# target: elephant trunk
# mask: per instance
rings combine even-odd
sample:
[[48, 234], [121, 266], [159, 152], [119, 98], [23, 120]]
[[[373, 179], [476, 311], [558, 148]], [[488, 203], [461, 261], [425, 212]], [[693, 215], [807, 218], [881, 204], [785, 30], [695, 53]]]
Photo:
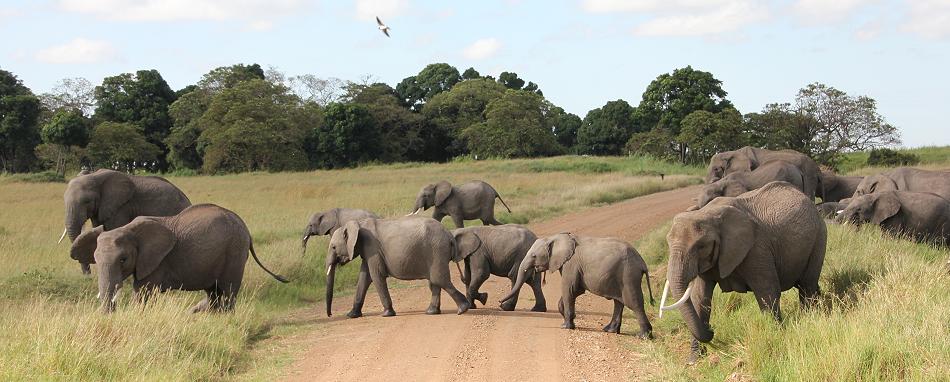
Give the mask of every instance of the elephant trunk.
[[335, 262], [329, 262], [327, 266], [326, 285], [326, 312], [328, 317], [332, 317], [332, 306], [335, 272], [336, 267]]
[[[713, 334], [707, 322], [702, 322], [699, 317], [691, 301], [689, 284], [695, 277], [695, 275], [686, 275], [687, 271], [681, 261], [677, 262], [671, 261], [668, 271], [668, 280], [673, 297], [681, 296], [675, 305], [679, 305], [679, 309], [682, 316], [694, 338], [701, 342], [707, 343], [712, 340]], [[671, 255], [671, 259], [682, 259], [682, 255], [678, 256]]]
[[77, 207], [67, 205], [65, 223], [65, 227], [66, 233], [72, 243], [78, 237], [87, 218], [84, 214], [79, 211]]
[[98, 282], [99, 297], [101, 305], [101, 309], [103, 313], [110, 313], [114, 311], [122, 281], [121, 269], [117, 266], [113, 264], [101, 264]]
[[529, 272], [529, 265], [530, 267], [532, 256], [525, 256], [519, 267], [518, 274], [515, 283], [512, 287], [511, 291], [498, 302], [503, 303], [517, 296], [522, 286], [524, 285], [526, 277], [526, 273]]
[[304, 229], [304, 234], [302, 238], [301, 246], [302, 250], [302, 254], [306, 253], [307, 244], [309, 239], [315, 233], [313, 233], [310, 225], [309, 225]]

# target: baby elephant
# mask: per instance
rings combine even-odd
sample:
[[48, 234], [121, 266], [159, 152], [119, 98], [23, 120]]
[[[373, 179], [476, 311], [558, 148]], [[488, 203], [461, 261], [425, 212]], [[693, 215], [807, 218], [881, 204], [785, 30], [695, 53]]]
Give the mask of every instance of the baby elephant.
[[[519, 225], [510, 224], [498, 226], [484, 226], [461, 228], [452, 231], [458, 247], [458, 253], [462, 256], [460, 260], [465, 260], [465, 270], [462, 281], [467, 285], [467, 297], [473, 308], [477, 299], [484, 305], [487, 301], [487, 293], [478, 293], [480, 286], [492, 275], [509, 278], [513, 286], [518, 276], [518, 267], [528, 251], [537, 239], [536, 235], [528, 229]], [[541, 287], [540, 276], [531, 272], [526, 277], [534, 293], [535, 304], [531, 311], [546, 312], [546, 303]], [[517, 294], [501, 305], [501, 310], [514, 311], [517, 301]]]
[[838, 216], [839, 222], [850, 222], [858, 224], [869, 223], [880, 225], [884, 230], [897, 235], [907, 235], [919, 241], [934, 241], [946, 245], [950, 245], [950, 201], [931, 193], [902, 191], [887, 191], [854, 197], [851, 202]]
[[101, 226], [80, 235], [72, 245], [71, 257], [82, 262], [98, 264], [99, 297], [104, 312], [113, 312], [118, 291], [125, 279], [132, 275], [135, 295], [143, 304], [155, 288], [162, 292], [171, 289], [207, 292], [207, 298], [192, 308], [193, 312], [208, 310], [229, 311], [233, 309], [235, 298], [240, 288], [249, 251], [259, 266], [278, 281], [287, 282], [284, 278], [271, 272], [261, 264], [253, 248], [251, 236], [243, 220], [233, 212], [212, 204], [201, 204], [188, 207], [177, 215], [166, 217], [139, 217], [119, 228], [104, 232]]
[[510, 213], [510, 209], [494, 188], [486, 182], [480, 181], [473, 181], [455, 186], [444, 180], [437, 183], [425, 186], [418, 193], [411, 215], [415, 215], [419, 212], [434, 207], [433, 219], [440, 221], [446, 216], [450, 216], [457, 228], [464, 228], [464, 220], [480, 219], [486, 225], [502, 225], [494, 216], [494, 208], [495, 198], [499, 199]]
[[519, 266], [517, 281], [511, 291], [501, 302], [514, 298], [524, 283], [528, 272], [533, 267], [537, 275], [550, 269], [560, 271], [562, 279], [562, 295], [558, 310], [564, 318], [562, 328], [575, 329], [575, 299], [586, 291], [614, 301], [614, 308], [611, 321], [602, 329], [606, 332], [620, 333], [623, 308], [625, 306], [632, 310], [638, 318], [641, 338], [651, 337], [652, 327], [644, 310], [641, 280], [646, 275], [652, 306], [653, 300], [648, 270], [645, 262], [636, 250], [626, 242], [617, 239], [577, 236], [570, 233], [562, 233], [536, 240]]
[[305, 254], [308, 240], [312, 236], [318, 236], [329, 235], [348, 221], [357, 221], [366, 218], [381, 218], [374, 213], [366, 210], [345, 208], [334, 208], [326, 211], [314, 213], [311, 217], [304, 231], [302, 242], [302, 250]]
[[743, 171], [733, 172], [712, 183], [705, 185], [698, 198], [696, 209], [701, 208], [717, 197], [736, 197], [746, 192], [760, 188], [772, 181], [784, 181], [791, 184], [808, 195], [815, 195], [815, 190], [804, 190], [804, 178], [799, 168], [785, 161], [777, 160], [768, 162], [751, 171]]

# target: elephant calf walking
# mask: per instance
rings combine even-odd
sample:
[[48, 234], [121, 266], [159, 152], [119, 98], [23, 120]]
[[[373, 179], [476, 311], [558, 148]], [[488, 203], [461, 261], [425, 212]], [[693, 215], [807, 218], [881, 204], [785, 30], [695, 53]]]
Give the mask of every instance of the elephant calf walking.
[[444, 180], [437, 183], [425, 186], [418, 193], [411, 216], [421, 211], [434, 207], [432, 218], [441, 222], [445, 216], [450, 216], [457, 228], [464, 228], [464, 220], [480, 219], [486, 225], [502, 225], [494, 216], [494, 208], [495, 198], [499, 199], [510, 213], [510, 209], [495, 189], [487, 183], [482, 181], [473, 181], [455, 186]]
[[[475, 308], [475, 300], [479, 300], [484, 305], [487, 301], [487, 293], [479, 293], [479, 288], [492, 275], [509, 278], [513, 286], [518, 276], [519, 265], [537, 238], [535, 234], [528, 229], [519, 225], [510, 224], [497, 226], [484, 226], [461, 228], [452, 231], [458, 247], [459, 259], [465, 261], [465, 270], [462, 281], [467, 284], [467, 296], [470, 304]], [[531, 311], [545, 312], [547, 309], [539, 275], [532, 272], [527, 277], [535, 297], [535, 304]], [[517, 295], [501, 305], [501, 310], [514, 311], [517, 301]]]
[[568, 233], [562, 233], [536, 240], [520, 264], [517, 280], [510, 293], [500, 300], [504, 302], [515, 297], [525, 281], [529, 268], [533, 267], [536, 273], [544, 272], [549, 269], [560, 270], [562, 279], [562, 295], [559, 305], [559, 310], [565, 320], [561, 328], [575, 329], [575, 299], [587, 291], [614, 301], [614, 308], [611, 321], [602, 329], [606, 332], [620, 333], [622, 314], [624, 306], [632, 310], [638, 318], [641, 338], [649, 338], [652, 334], [652, 327], [645, 313], [641, 282], [645, 274], [652, 305], [653, 301], [648, 270], [645, 262], [636, 250], [626, 242], [616, 239], [578, 236]]

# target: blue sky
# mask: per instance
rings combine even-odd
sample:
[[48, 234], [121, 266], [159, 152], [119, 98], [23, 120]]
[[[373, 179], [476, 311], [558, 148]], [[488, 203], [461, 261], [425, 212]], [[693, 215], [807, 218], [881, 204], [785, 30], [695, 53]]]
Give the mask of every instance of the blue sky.
[[[471, 65], [485, 75], [514, 70], [522, 78], [538, 83], [549, 100], [582, 117], [588, 110], [620, 97], [635, 105], [649, 82], [659, 75], [687, 65], [714, 73], [742, 113], [757, 111], [770, 102], [791, 102], [798, 89], [812, 82], [822, 82], [854, 95], [865, 94], [876, 99], [882, 114], [902, 131], [904, 146], [950, 145], [950, 127], [944, 114], [950, 102], [950, 0], [672, 0], [476, 1], [361, 0], [356, 2], [285, 0], [0, 0], [0, 68], [14, 72], [36, 93], [48, 92], [62, 77], [84, 77], [98, 85], [105, 76], [142, 69], [158, 69], [175, 90], [193, 83], [215, 66], [252, 62], [274, 67], [289, 75], [306, 74], [355, 80], [366, 74], [393, 85], [432, 62], [447, 62], [463, 70]], [[392, 38], [386, 38], [374, 27], [377, 14], [392, 27]]]

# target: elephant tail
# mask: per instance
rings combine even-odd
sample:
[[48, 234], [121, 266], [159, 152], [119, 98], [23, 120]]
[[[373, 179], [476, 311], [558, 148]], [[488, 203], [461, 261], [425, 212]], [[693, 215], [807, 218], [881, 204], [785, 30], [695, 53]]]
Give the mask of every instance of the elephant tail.
[[645, 274], [647, 283], [648, 291], [650, 299], [650, 304], [651, 306], [655, 306], [655, 302], [652, 291], [652, 287], [651, 284], [649, 271], [645, 269], [644, 274]]
[[510, 208], [501, 197], [499, 193], [496, 190], [496, 196], [502, 203], [506, 208], [509, 214], [510, 213], [512, 212]]
[[256, 254], [256, 251], [254, 250], [253, 243], [251, 243], [249, 248], [253, 258], [258, 265], [267, 273], [277, 280], [283, 283], [287, 283], [290, 281], [283, 277], [279, 275], [272, 272], [263, 265]]

